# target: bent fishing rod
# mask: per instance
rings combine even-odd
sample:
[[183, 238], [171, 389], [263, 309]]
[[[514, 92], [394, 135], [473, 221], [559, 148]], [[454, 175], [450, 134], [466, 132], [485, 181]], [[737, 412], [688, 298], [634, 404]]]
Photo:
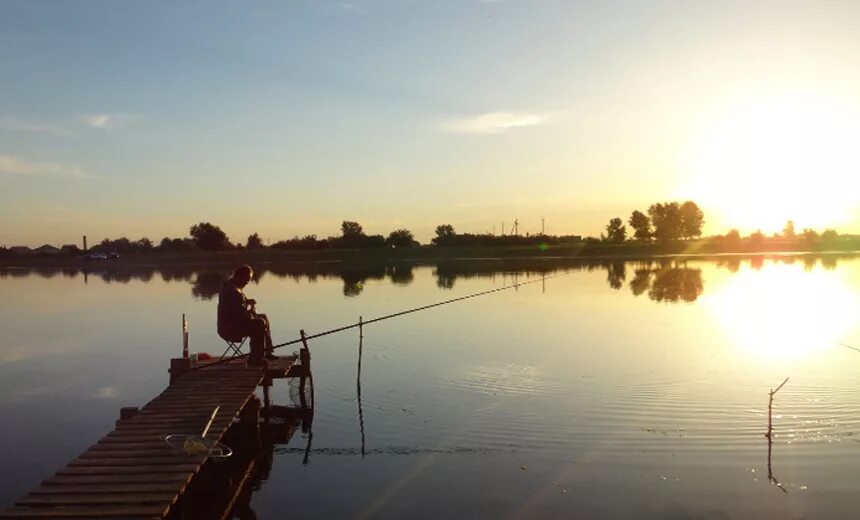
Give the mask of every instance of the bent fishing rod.
[[[307, 341], [382, 321], [399, 317], [409, 314], [462, 301], [511, 289], [571, 274], [569, 271], [548, 276], [543, 276], [539, 279], [522, 282], [517, 282], [513, 284], [442, 301], [393, 313], [374, 318], [366, 321], [362, 320], [358, 322], [306, 336], [303, 329], [300, 336], [302, 337], [272, 346], [272, 350], [301, 343], [306, 344]], [[212, 366], [220, 365], [235, 359], [243, 359], [251, 354], [244, 353], [231, 358], [220, 360], [191, 368], [190, 372]]]

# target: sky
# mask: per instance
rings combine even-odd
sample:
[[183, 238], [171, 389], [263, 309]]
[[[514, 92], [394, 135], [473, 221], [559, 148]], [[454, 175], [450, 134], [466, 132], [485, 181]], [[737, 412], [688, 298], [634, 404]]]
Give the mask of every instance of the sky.
[[517, 219], [520, 233], [541, 231], [541, 218], [548, 233], [599, 235], [609, 220], [662, 201], [695, 199], [705, 212], [705, 234], [780, 230], [788, 218], [796, 226], [860, 233], [860, 145], [860, 1], [723, 1], [385, 0], [258, 2], [7, 1], [0, 3], [0, 246], [77, 243], [86, 234], [91, 244], [104, 238], [186, 236], [191, 225], [204, 221], [221, 226], [236, 243], [255, 232], [272, 242], [298, 235], [335, 236], [342, 220], [357, 220], [369, 234], [407, 228], [426, 243], [438, 224], [451, 224], [460, 232], [506, 232]]

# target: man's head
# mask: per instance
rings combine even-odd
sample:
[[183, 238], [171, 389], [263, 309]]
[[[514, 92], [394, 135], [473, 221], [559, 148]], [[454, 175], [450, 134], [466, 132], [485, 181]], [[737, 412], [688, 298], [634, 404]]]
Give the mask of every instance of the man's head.
[[237, 287], [242, 288], [246, 286], [253, 276], [253, 270], [249, 265], [245, 264], [236, 269], [233, 273], [232, 278], [233, 282]]

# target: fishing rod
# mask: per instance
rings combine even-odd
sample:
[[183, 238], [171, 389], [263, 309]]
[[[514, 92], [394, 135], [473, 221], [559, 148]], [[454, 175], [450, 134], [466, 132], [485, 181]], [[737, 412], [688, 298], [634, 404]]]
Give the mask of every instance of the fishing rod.
[[[309, 341], [318, 338], [374, 323], [449, 304], [520, 287], [571, 274], [570, 272], [564, 272], [525, 282], [516, 282], [512, 285], [508, 285], [430, 304], [385, 315], [368, 320], [362, 321], [306, 336], [303, 330], [300, 338], [271, 346], [272, 350]], [[223, 364], [235, 359], [242, 359], [249, 356], [248, 352], [233, 357], [193, 367], [188, 371], [194, 371], [209, 367]]]

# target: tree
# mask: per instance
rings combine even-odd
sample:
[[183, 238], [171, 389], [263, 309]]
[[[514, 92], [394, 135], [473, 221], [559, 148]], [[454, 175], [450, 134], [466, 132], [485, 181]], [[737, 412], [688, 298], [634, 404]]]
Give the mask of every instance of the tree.
[[409, 230], [403, 229], [398, 229], [390, 233], [386, 241], [388, 245], [395, 247], [412, 247], [418, 244], [415, 240], [413, 235]]
[[817, 242], [819, 238], [818, 233], [814, 230], [810, 228], [804, 228], [802, 235], [807, 244], [811, 245]]
[[245, 248], [249, 250], [254, 249], [261, 249], [264, 247], [263, 242], [261, 238], [258, 233], [255, 233], [249, 236], [248, 236]]
[[833, 229], [828, 229], [821, 233], [821, 242], [831, 245], [837, 241], [838, 237], [838, 233]]
[[638, 210], [635, 209], [628, 220], [629, 225], [634, 229], [634, 238], [647, 241], [651, 239], [652, 235], [651, 226], [651, 222], [648, 216]]
[[341, 228], [343, 237], [348, 238], [354, 238], [359, 237], [364, 235], [363, 229], [361, 225], [357, 222], [353, 221], [342, 221]]
[[730, 247], [736, 247], [740, 245], [741, 241], [740, 232], [736, 229], [732, 229], [724, 236], [723, 241], [724, 244]]
[[606, 227], [607, 235], [607, 240], [611, 242], [618, 243], [624, 242], [626, 235], [626, 229], [621, 218], [616, 217], [611, 219]]
[[208, 251], [227, 250], [233, 247], [228, 238], [225, 232], [218, 227], [207, 222], [202, 222], [195, 225], [190, 228], [190, 235], [195, 241], [198, 248]]
[[143, 251], [148, 251], [153, 250], [154, 246], [151, 240], [146, 237], [142, 237], [144, 238], [139, 239], [135, 244], [136, 249]]
[[443, 224], [445, 225], [440, 225], [436, 227], [435, 234], [436, 232], [437, 237], [449, 237], [455, 235], [455, 231], [453, 226], [449, 224]]
[[658, 241], [664, 242], [676, 240], [682, 236], [682, 225], [680, 205], [676, 202], [652, 204], [648, 210], [648, 214], [654, 227], [654, 235]]
[[435, 245], [446, 245], [452, 243], [456, 234], [453, 226], [449, 224], [444, 224], [442, 225], [438, 225], [435, 230], [436, 236], [432, 241]]
[[759, 247], [763, 245], [764, 241], [764, 235], [761, 230], [757, 230], [757, 231], [753, 233], [749, 236], [750, 242], [753, 247]]
[[783, 230], [783, 236], [787, 238], [795, 238], [796, 234], [793, 220], [788, 220]]
[[685, 201], [680, 207], [680, 220], [681, 236], [688, 239], [701, 236], [704, 222], [704, 215], [702, 211], [694, 201]]

